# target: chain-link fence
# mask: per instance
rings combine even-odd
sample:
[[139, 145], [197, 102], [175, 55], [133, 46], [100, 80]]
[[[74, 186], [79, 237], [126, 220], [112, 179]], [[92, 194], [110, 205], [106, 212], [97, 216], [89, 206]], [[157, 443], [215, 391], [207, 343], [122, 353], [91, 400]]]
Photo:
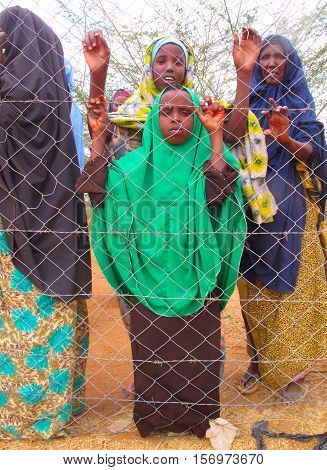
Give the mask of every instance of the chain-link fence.
[[185, 448], [190, 432], [201, 438], [220, 415], [242, 430], [237, 445], [251, 448], [250, 431], [260, 445], [269, 425], [277, 434], [285, 432], [306, 443], [306, 435], [324, 435], [327, 331], [326, 313], [326, 153], [323, 123], [325, 115], [325, 5], [322, 1], [298, 10], [291, 2], [261, 4], [250, 2], [133, 2], [50, 2], [49, 8], [34, 0], [21, 3], [35, 14], [1, 1], [0, 30], [0, 125], [1, 188], [0, 433], [1, 439], [42, 439], [64, 435], [114, 434], [132, 440], [137, 430], [144, 437], [158, 434], [168, 440], [186, 432], [179, 445]]

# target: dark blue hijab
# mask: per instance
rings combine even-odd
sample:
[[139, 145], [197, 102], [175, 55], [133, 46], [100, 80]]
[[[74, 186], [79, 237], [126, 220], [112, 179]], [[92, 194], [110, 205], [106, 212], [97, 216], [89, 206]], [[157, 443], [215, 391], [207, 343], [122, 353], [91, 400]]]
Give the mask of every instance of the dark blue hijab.
[[[251, 282], [257, 278], [272, 291], [279, 292], [294, 292], [301, 258], [301, 243], [306, 217], [306, 200], [300, 177], [295, 167], [296, 159], [277, 142], [267, 139], [268, 159], [267, 183], [278, 204], [278, 210], [273, 222], [260, 225], [254, 224], [248, 210], [248, 235], [245, 249], [241, 265], [241, 272], [244, 278]], [[269, 98], [273, 98], [279, 106], [288, 106], [291, 125], [290, 134], [293, 139], [302, 142], [310, 142], [313, 148], [313, 152], [307, 163], [312, 179], [319, 178], [322, 183], [323, 189], [319, 202], [322, 206], [326, 199], [326, 183], [327, 179], [326, 150], [323, 125], [316, 118], [314, 101], [308, 87], [301, 60], [289, 40], [280, 35], [271, 35], [264, 40], [261, 51], [270, 44], [279, 44], [283, 47], [287, 60], [283, 83], [276, 85], [269, 85], [263, 80], [259, 63], [255, 64], [251, 84], [250, 107], [259, 119], [263, 129], [269, 128], [266, 118], [260, 113], [265, 109], [270, 109]]]

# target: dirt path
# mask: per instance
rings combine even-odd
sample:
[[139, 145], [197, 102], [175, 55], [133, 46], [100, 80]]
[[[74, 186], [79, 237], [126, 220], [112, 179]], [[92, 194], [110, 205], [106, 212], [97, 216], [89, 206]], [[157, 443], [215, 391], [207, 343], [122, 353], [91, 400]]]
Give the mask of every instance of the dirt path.
[[[88, 302], [90, 329], [90, 356], [87, 367], [87, 410], [70, 426], [67, 437], [53, 440], [48, 442], [10, 441], [0, 443], [0, 449], [26, 449], [30, 448], [47, 449], [186, 449], [204, 450], [212, 448], [208, 439], [199, 439], [190, 435], [169, 438], [166, 434], [157, 434], [144, 439], [139, 436], [132, 421], [132, 404], [124, 398], [122, 388], [127, 386], [132, 380], [132, 371], [129, 339], [120, 317], [117, 301], [113, 291], [108, 285], [95, 262], [93, 268], [93, 298]], [[243, 398], [235, 388], [235, 382], [239, 379], [247, 364], [247, 356], [245, 346], [245, 332], [239, 306], [239, 300], [236, 292], [225, 310], [223, 316], [223, 332], [226, 341], [227, 357], [222, 395], [223, 410], [221, 415], [240, 429], [240, 436], [234, 441], [233, 449], [257, 449], [251, 434], [253, 423], [263, 420], [268, 420], [270, 429], [281, 432], [314, 434], [327, 431], [326, 383], [327, 363], [323, 361], [308, 377], [306, 381], [307, 394], [304, 403], [292, 405], [281, 405], [273, 404], [271, 395], [262, 388], [257, 393]], [[270, 449], [311, 449], [315, 446], [316, 440], [306, 443], [282, 439], [265, 438], [266, 446]]]

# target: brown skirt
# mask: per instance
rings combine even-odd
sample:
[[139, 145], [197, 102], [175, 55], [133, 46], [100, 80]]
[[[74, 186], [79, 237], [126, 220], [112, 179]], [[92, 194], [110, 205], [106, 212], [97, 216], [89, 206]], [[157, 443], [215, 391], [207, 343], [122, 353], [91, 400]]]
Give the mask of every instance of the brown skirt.
[[134, 420], [141, 436], [145, 437], [154, 430], [178, 433], [189, 431], [202, 438], [209, 427], [209, 420], [219, 417], [220, 410], [219, 391], [220, 382], [219, 371], [223, 357], [220, 346], [221, 329], [219, 300], [208, 299], [203, 307], [194, 314], [183, 317], [168, 317], [156, 315], [132, 297], [131, 324], [131, 341], [133, 358], [135, 393]]

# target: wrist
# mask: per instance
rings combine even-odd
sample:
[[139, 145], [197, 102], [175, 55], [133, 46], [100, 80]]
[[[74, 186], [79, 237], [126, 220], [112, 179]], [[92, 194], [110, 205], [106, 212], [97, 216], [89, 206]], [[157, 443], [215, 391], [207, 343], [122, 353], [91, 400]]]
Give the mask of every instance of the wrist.
[[[210, 135], [211, 151], [211, 160], [217, 162], [224, 159], [223, 138], [223, 134], [221, 129], [220, 132], [216, 132]], [[219, 163], [222, 164], [222, 162]]]
[[92, 132], [92, 142], [97, 144], [101, 143], [105, 143], [107, 135], [107, 129], [105, 129], [99, 132]]
[[105, 141], [100, 141], [92, 140], [91, 151], [92, 157], [93, 155], [92, 159], [100, 155], [103, 155], [105, 150]]
[[250, 84], [251, 79], [253, 70], [253, 68], [250, 70], [242, 70], [242, 68], [238, 68], [240, 69], [237, 69], [237, 80], [239, 80], [243, 82], [244, 83]]
[[103, 64], [94, 68], [90, 68], [90, 74], [92, 77], [96, 77], [100, 76], [101, 78], [105, 73], [106, 75], [109, 65], [109, 63], [104, 62]]
[[211, 132], [209, 132], [209, 135], [211, 143], [222, 143], [223, 139], [223, 131], [222, 127], [219, 127], [219, 128]]
[[289, 135], [280, 135], [282, 136], [278, 136], [276, 139], [279, 144], [284, 146], [287, 147], [291, 146], [292, 142], [292, 140]]
[[227, 164], [225, 159], [223, 155], [218, 155], [213, 152], [211, 156], [211, 158], [210, 162], [213, 168], [214, 169], [219, 172], [222, 173], [224, 173], [225, 172], [227, 168]]

